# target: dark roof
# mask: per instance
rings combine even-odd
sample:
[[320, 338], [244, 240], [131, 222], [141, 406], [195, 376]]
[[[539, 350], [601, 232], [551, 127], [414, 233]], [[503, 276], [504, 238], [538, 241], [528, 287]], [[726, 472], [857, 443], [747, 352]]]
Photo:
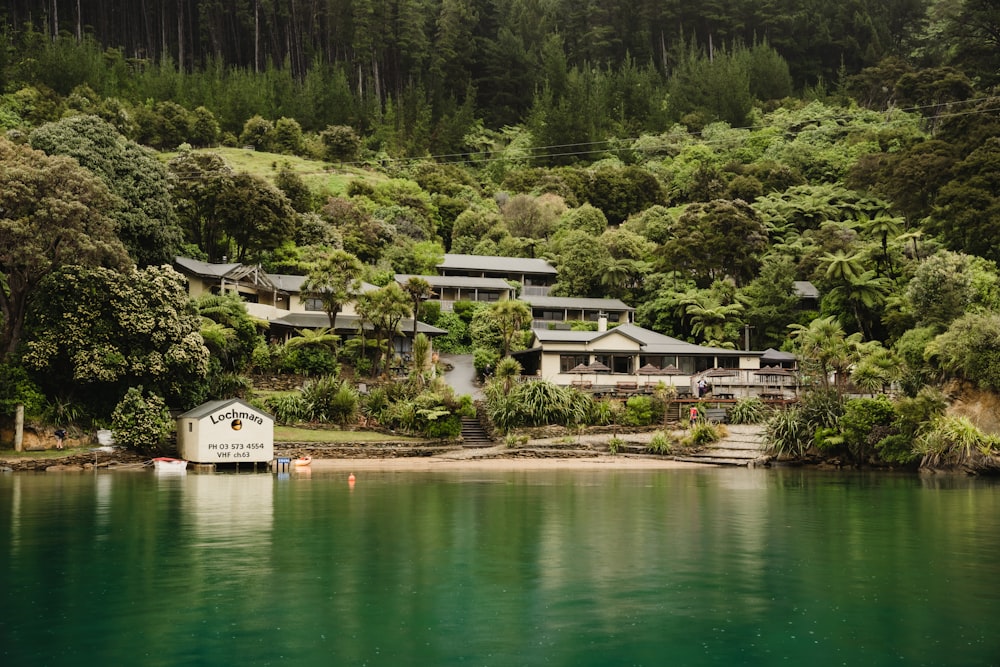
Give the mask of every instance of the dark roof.
[[631, 312], [636, 310], [618, 299], [599, 298], [558, 297], [546, 296], [523, 296], [519, 298], [533, 307], [544, 308], [558, 308], [588, 310], [603, 310], [617, 312]]
[[205, 262], [183, 257], [174, 257], [174, 265], [181, 271], [188, 274], [220, 281], [229, 281], [235, 283], [249, 284], [269, 290], [282, 290], [273, 281], [269, 275], [258, 266], [235, 263], [226, 263], [222, 264]]
[[556, 275], [558, 270], [546, 260], [537, 258], [523, 258], [458, 254], [445, 254], [442, 262], [437, 265], [438, 270], [456, 270], [483, 271], [495, 273], [512, 274], [528, 273]]
[[[303, 284], [308, 276], [280, 274], [267, 274], [274, 284], [284, 291], [291, 293], [301, 293]], [[361, 281], [359, 290], [355, 294], [362, 294], [379, 289], [378, 287], [367, 282]]]
[[[329, 327], [329, 318], [325, 313], [315, 312], [307, 312], [303, 313], [289, 313], [280, 318], [270, 321], [271, 326], [284, 326], [297, 329], [316, 329]], [[358, 331], [361, 321], [361, 317], [337, 314], [335, 331], [354, 332]], [[417, 321], [417, 332], [430, 336], [447, 334], [447, 331], [422, 322]], [[401, 320], [399, 327], [400, 333], [405, 334], [412, 332], [413, 320], [411, 318]], [[366, 331], [373, 330], [372, 324], [365, 322], [364, 326]]]
[[[415, 276], [421, 278], [434, 288], [446, 288], [450, 287], [476, 289], [485, 289], [511, 291], [514, 289], [507, 281], [501, 278], [489, 278], [458, 276], [422, 276]], [[403, 284], [410, 278], [411, 274], [396, 274], [395, 279], [398, 283]]]
[[204, 277], [217, 278], [223, 278], [228, 273], [234, 269], [242, 265], [238, 263], [211, 263], [179, 256], [174, 258], [174, 262], [175, 266], [190, 274]]
[[685, 356], [760, 356], [761, 352], [745, 351], [711, 347], [693, 344], [646, 329], [633, 324], [623, 324], [603, 332], [591, 331], [533, 330], [535, 337], [540, 342], [592, 343], [601, 338], [617, 333], [625, 336], [639, 343], [642, 352], [646, 354], [678, 355]]

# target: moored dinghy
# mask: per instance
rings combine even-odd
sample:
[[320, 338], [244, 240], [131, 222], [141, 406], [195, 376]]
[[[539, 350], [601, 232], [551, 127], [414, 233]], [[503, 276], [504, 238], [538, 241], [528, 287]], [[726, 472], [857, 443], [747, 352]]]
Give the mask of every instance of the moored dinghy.
[[168, 457], [157, 457], [152, 460], [155, 472], [186, 472], [188, 462], [183, 459], [179, 459]]
[[303, 456], [295, 459], [292, 462], [295, 467], [306, 467], [310, 465], [312, 460], [310, 456]]

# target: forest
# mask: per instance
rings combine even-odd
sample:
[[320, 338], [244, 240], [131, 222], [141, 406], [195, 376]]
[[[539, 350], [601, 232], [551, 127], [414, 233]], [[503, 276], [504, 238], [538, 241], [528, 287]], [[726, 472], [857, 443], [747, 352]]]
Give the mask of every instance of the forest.
[[[693, 343], [793, 350], [816, 389], [797, 406], [769, 419], [774, 447], [798, 455], [817, 450], [855, 461], [905, 464], [936, 459], [993, 461], [1000, 425], [948, 411], [962, 391], [1000, 392], [1000, 201], [1000, 100], [997, 96], [1000, 10], [984, 0], [869, 2], [639, 2], [245, 2], [223, 12], [218, 2], [87, 3], [4, 3], [0, 56], [0, 170], [0, 254], [4, 412], [19, 402], [49, 421], [106, 421], [191, 406], [208, 395], [252, 393], [250, 374], [283, 370], [316, 376], [309, 397], [264, 406], [287, 421], [364, 419], [443, 436], [470, 407], [421, 375], [358, 397], [345, 370], [378, 375], [387, 323], [375, 342], [340, 341], [330, 332], [305, 332], [285, 346], [273, 346], [238, 304], [216, 297], [190, 303], [169, 263], [176, 254], [215, 262], [227, 257], [276, 273], [306, 275], [317, 291], [341, 295], [362, 279], [381, 288], [360, 305], [374, 323], [413, 314], [449, 332], [434, 347], [472, 353], [506, 382], [517, 372], [502, 353], [525, 343], [527, 331], [502, 339], [495, 332], [522, 321], [512, 309], [473, 306], [438, 313], [391, 281], [392, 274], [429, 274], [445, 252], [547, 258], [560, 270], [555, 295], [618, 298], [635, 307], [637, 324]], [[599, 405], [538, 381], [527, 398], [503, 384], [489, 393], [489, 413], [511, 428], [549, 418], [524, 412], [528, 403], [551, 405], [558, 423], [656, 422], [656, 407]], [[236, 168], [222, 156], [250, 151], [267, 167], [253, 172]], [[811, 281], [821, 298], [806, 307], [794, 293], [794, 281]]]

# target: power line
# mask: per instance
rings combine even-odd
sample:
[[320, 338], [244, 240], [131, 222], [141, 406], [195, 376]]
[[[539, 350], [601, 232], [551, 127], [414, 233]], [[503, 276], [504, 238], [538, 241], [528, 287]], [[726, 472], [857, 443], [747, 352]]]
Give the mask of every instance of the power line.
[[[484, 150], [411, 157], [384, 157], [373, 160], [357, 160], [338, 163], [341, 167], [369, 167], [375, 162], [394, 164], [409, 164], [431, 161], [447, 160], [447, 164], [460, 165], [478, 164], [506, 159], [514, 161], [572, 157], [629, 151], [634, 152], [654, 152], [657, 148], [647, 148], [631, 145], [643, 137], [628, 137], [585, 142], [525, 147], [524, 153], [510, 156], [498, 155], [496, 150]], [[988, 96], [967, 100], [894, 108], [881, 111], [862, 109], [852, 113], [796, 120], [794, 124], [801, 127], [791, 134], [796, 135], [810, 130], [814, 124], [851, 120], [863, 114], [879, 114], [886, 115], [915, 113], [928, 109], [960, 105], [979, 104], [1000, 100], [1000, 96]], [[940, 119], [1000, 113], [1000, 111], [991, 109], [974, 109], [938, 114], [933, 118]], [[696, 131], [685, 130], [677, 135], [679, 139], [698, 139], [710, 145], [729, 142], [723, 139], [715, 140], [703, 138], [705, 129]], [[751, 132], [773, 127], [774, 124], [757, 124], [745, 126], [730, 127], [730, 130]], [[188, 174], [173, 174], [182, 180], [204, 178], [203, 174], [192, 172]], [[326, 171], [317, 171], [298, 175], [326, 175]], [[885, 127], [902, 121], [884, 121]], [[644, 135], [654, 138], [670, 132], [670, 130], [659, 135]], [[448, 160], [456, 157], [464, 158], [460, 160]]]

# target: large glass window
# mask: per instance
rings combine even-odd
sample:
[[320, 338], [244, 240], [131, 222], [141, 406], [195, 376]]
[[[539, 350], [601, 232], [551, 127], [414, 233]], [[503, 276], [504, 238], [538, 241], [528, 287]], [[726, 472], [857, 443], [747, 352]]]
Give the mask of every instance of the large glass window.
[[322, 301], [318, 298], [314, 297], [304, 297], [302, 300], [305, 310], [308, 311], [320, 312], [324, 310]]
[[575, 355], [571, 354], [560, 354], [560, 373], [567, 373], [572, 369], [581, 364], [587, 365], [589, 362], [588, 355], [582, 354]]

